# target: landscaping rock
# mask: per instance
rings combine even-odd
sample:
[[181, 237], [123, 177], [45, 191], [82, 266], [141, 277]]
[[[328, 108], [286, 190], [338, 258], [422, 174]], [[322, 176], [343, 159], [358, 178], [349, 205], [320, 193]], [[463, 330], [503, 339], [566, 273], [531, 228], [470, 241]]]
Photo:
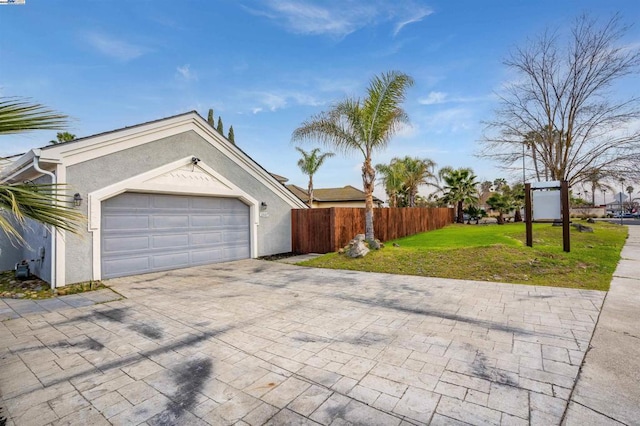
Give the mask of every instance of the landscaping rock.
[[344, 249], [346, 253], [349, 257], [354, 258], [362, 257], [369, 253], [369, 248], [365, 241], [365, 237], [364, 234], [357, 234], [349, 243]]
[[583, 232], [592, 233], [594, 232], [592, 227], [587, 226], [577, 223], [576, 224], [572, 224], [572, 226], [576, 228], [579, 232]]
[[587, 221], [587, 223], [591, 223], [591, 224], [595, 223], [595, 220], [592, 218], [588, 218]]

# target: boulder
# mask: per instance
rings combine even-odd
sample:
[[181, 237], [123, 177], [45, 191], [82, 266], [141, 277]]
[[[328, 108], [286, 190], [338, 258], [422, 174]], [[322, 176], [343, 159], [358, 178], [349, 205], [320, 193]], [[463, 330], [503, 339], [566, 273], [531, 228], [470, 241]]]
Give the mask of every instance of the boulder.
[[366, 242], [365, 243], [365, 238], [364, 234], [359, 234], [354, 237], [344, 249], [345, 253], [352, 258], [364, 257], [370, 251], [368, 246]]
[[595, 220], [592, 218], [588, 218], [587, 221], [587, 223], [595, 223]]

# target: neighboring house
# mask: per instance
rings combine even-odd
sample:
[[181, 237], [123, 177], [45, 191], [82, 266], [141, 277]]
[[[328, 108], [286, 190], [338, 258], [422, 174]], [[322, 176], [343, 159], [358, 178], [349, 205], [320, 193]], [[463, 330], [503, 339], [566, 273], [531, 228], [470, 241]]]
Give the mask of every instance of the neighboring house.
[[[340, 207], [352, 207], [365, 208], [365, 193], [352, 186], [348, 185], [342, 188], [314, 188], [313, 194], [314, 198], [313, 203], [313, 208]], [[296, 185], [286, 185], [286, 187], [305, 203], [309, 201], [308, 191]], [[383, 201], [373, 196], [374, 207], [382, 207]]]
[[291, 251], [291, 209], [308, 207], [239, 148], [218, 133], [196, 111], [183, 114], [38, 149], [34, 149], [16, 158], [0, 170], [0, 179], [7, 182], [49, 183], [53, 179], [67, 185], [67, 192], [82, 199], [78, 207], [88, 218], [78, 235], [57, 232], [53, 236], [41, 225], [32, 221], [23, 233], [30, 247], [14, 247], [0, 231], [0, 269], [11, 269], [18, 260], [29, 259], [32, 272], [55, 286], [90, 280], [96, 280], [262, 256]]

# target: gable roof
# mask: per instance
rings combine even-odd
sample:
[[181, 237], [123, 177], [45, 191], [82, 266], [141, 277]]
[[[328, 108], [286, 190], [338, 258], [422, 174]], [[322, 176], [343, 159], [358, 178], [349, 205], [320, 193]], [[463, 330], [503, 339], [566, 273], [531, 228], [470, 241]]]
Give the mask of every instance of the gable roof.
[[[321, 202], [359, 201], [365, 201], [366, 194], [362, 191], [350, 185], [340, 188], [314, 188], [313, 193], [314, 197], [314, 201]], [[286, 185], [291, 191], [303, 201], [308, 202], [309, 200], [308, 192], [304, 189], [296, 185]], [[374, 196], [372, 200], [376, 203], [381, 203], [383, 201]]]
[[208, 122], [195, 111], [189, 112], [89, 136], [66, 142], [33, 149], [22, 155], [0, 171], [3, 178], [9, 180], [20, 177], [22, 173], [28, 172], [33, 173], [33, 158], [38, 158], [42, 168], [52, 169], [57, 164], [68, 166], [157, 140], [169, 136], [187, 131], [193, 131], [224, 154], [232, 161], [244, 169], [260, 182], [270, 188], [293, 208], [308, 208], [304, 203], [254, 160], [241, 149], [211, 127]]

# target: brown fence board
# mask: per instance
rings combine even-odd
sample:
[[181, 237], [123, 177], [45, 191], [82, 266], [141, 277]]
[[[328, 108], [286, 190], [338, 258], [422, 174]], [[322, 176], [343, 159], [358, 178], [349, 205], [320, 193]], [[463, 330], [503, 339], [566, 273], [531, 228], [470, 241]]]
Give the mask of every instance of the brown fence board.
[[[292, 223], [292, 251], [298, 253], [326, 253], [335, 251], [344, 246], [357, 234], [364, 233], [365, 208], [315, 208], [313, 209], [295, 209], [291, 211]], [[453, 209], [447, 208], [374, 208], [374, 232], [376, 237], [382, 242], [441, 228], [453, 222], [454, 216]]]

